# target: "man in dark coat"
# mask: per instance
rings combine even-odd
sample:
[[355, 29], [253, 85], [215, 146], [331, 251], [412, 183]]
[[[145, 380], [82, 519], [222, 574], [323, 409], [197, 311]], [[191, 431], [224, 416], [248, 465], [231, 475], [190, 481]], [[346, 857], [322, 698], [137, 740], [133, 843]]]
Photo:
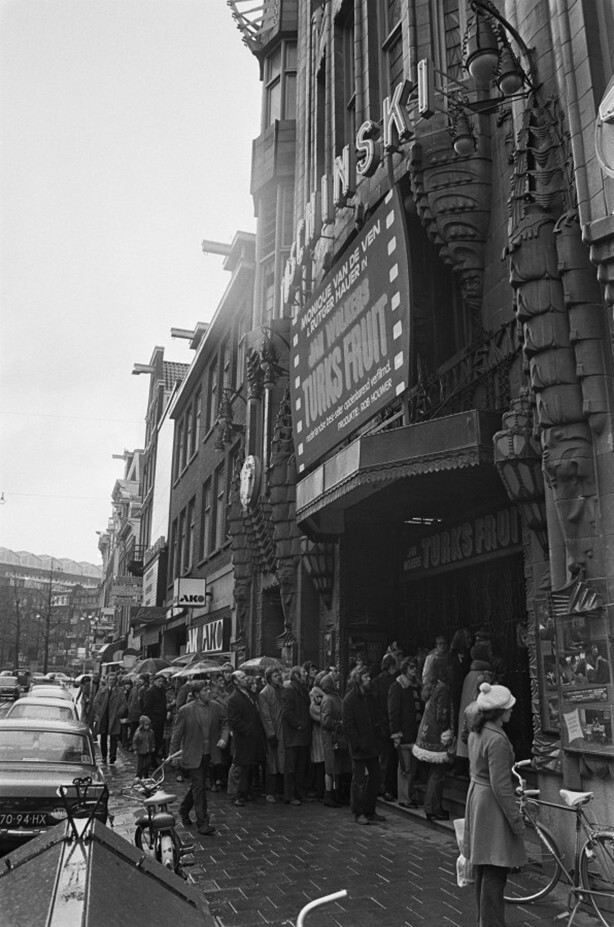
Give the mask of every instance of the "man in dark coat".
[[282, 690], [283, 711], [282, 716], [285, 758], [284, 775], [284, 800], [286, 804], [299, 805], [304, 800], [308, 776], [311, 734], [310, 698], [307, 683], [308, 677], [307, 670], [301, 666], [293, 666], [290, 675], [290, 684]]
[[121, 719], [127, 716], [128, 709], [123, 690], [117, 685], [117, 677], [113, 674], [109, 674], [107, 685], [100, 688], [94, 702], [94, 722], [96, 733], [100, 735], [100, 746], [103, 763], [107, 764], [107, 737], [110, 741], [110, 765], [116, 764], [117, 747], [121, 731]]
[[223, 709], [219, 704], [211, 699], [211, 690], [209, 681], [199, 680], [193, 684], [195, 698], [181, 707], [177, 715], [171, 739], [170, 755], [182, 748], [181, 766], [189, 771], [191, 785], [179, 808], [182, 822], [187, 827], [192, 823], [189, 816], [191, 808], [195, 808], [198, 833], [209, 836], [215, 833], [215, 828], [210, 824], [206, 794], [206, 778], [210, 765], [219, 763], [220, 751], [226, 747], [229, 737], [228, 723]]
[[380, 773], [379, 757], [381, 746], [381, 729], [377, 703], [371, 691], [371, 674], [367, 667], [363, 665], [355, 668], [350, 679], [351, 686], [343, 701], [343, 731], [347, 738], [353, 765], [351, 789], [351, 809], [358, 824], [364, 825], [385, 820], [384, 816], [378, 814], [375, 809], [379, 789]]
[[228, 721], [232, 736], [233, 761], [228, 774], [228, 795], [235, 805], [243, 807], [247, 795], [250, 767], [264, 763], [266, 756], [266, 738], [257, 704], [249, 693], [250, 678], [243, 672], [238, 670], [232, 673], [234, 689], [227, 703]]
[[413, 657], [405, 657], [401, 664], [401, 671], [388, 690], [388, 709], [390, 740], [399, 754], [399, 763], [397, 777], [398, 801], [402, 807], [417, 807], [417, 798], [414, 788], [418, 762], [412, 751], [412, 747], [416, 739], [421, 712], [419, 711], [417, 668]]
[[166, 683], [164, 676], [155, 676], [151, 685], [145, 692], [142, 699], [143, 714], [147, 715], [151, 719], [151, 724], [155, 739], [155, 754], [158, 759], [161, 759], [163, 755], [163, 746], [164, 728], [167, 714]]
[[388, 715], [388, 693], [398, 673], [397, 657], [391, 653], [386, 653], [381, 662], [381, 671], [372, 682], [372, 692], [377, 703], [378, 713], [383, 726], [381, 732], [380, 777], [381, 789], [386, 800], [390, 801], [397, 797], [397, 774], [398, 756], [394, 745], [388, 735], [389, 720]]

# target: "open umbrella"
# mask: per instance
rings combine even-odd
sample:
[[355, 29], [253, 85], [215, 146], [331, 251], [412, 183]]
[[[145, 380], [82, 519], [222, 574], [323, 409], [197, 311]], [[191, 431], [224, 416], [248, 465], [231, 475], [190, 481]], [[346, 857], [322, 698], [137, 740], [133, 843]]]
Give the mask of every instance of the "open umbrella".
[[150, 675], [154, 675], [170, 665], [169, 661], [162, 658], [148, 658], [138, 662], [132, 667], [131, 672], [136, 675], [142, 675], [146, 674]]
[[170, 663], [174, 666], [184, 667], [196, 662], [199, 662], [201, 658], [200, 654], [196, 652], [187, 653], [173, 659]]
[[268, 668], [272, 666], [278, 667], [282, 669], [283, 665], [279, 659], [266, 656], [260, 656], [243, 662], [238, 668], [244, 672], [254, 674], [263, 673]]
[[164, 676], [165, 678], [169, 678], [173, 676], [176, 671], [176, 667], [170, 666], [157, 671], [156, 676]]
[[177, 672], [174, 673], [173, 678], [184, 678], [188, 679], [191, 677], [202, 674], [221, 673], [221, 666], [215, 662], [205, 660], [187, 666]]

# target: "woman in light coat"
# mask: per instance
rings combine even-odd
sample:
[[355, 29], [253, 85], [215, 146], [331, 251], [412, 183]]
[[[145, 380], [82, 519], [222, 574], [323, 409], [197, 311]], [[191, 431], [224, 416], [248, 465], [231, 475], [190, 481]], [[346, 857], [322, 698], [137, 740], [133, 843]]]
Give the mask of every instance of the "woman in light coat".
[[465, 816], [464, 855], [475, 867], [475, 888], [478, 913], [478, 927], [505, 927], [504, 893], [508, 870], [527, 864], [523, 838], [524, 824], [514, 794], [511, 778], [511, 767], [515, 759], [511, 744], [502, 727], [509, 719], [516, 700], [507, 687], [485, 683], [481, 684], [477, 700], [477, 713], [468, 740], [471, 780], [467, 800]]

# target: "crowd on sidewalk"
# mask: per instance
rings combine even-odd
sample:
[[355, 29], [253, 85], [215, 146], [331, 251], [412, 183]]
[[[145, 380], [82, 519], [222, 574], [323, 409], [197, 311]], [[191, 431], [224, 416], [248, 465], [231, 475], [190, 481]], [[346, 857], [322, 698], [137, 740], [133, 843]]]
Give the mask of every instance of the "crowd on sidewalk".
[[358, 653], [343, 692], [339, 667], [330, 666], [320, 671], [311, 661], [288, 670], [273, 662], [260, 677], [237, 670], [229, 663], [202, 679], [168, 680], [163, 674], [127, 679], [111, 674], [104, 679], [84, 680], [79, 695], [83, 714], [99, 739], [102, 763], [115, 763], [118, 742], [137, 753], [138, 775], [145, 776], [170, 753], [184, 750], [175, 774], [192, 782], [183, 822], [194, 806], [199, 829], [213, 833], [206, 808], [206, 791], [223, 792], [238, 807], [262, 794], [268, 803], [281, 802], [291, 806], [318, 800], [335, 809], [348, 804], [358, 824], [376, 823], [382, 818], [375, 809], [378, 795], [405, 808], [416, 808], [424, 801], [424, 814], [430, 821], [448, 818], [441, 802], [446, 771], [468, 773], [467, 748], [461, 735], [467, 707], [476, 697], [480, 681], [497, 681], [500, 671], [487, 635], [478, 633], [473, 641], [466, 628], [456, 632], [449, 648], [445, 639], [438, 635], [433, 650], [406, 657], [394, 643], [383, 656], [377, 673]]

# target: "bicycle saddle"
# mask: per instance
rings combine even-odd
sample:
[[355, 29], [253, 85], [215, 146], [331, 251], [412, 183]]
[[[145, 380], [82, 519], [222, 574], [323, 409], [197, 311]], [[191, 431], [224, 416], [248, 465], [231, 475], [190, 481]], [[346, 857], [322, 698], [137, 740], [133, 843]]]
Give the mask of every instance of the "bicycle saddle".
[[561, 789], [559, 793], [567, 805], [571, 807], [587, 803], [589, 801], [593, 798], [593, 792], [578, 792], [565, 789]]
[[159, 804], [168, 804], [176, 800], [176, 796], [163, 791], [159, 791], [149, 798], [143, 800], [143, 804], [146, 806], [153, 806]]

